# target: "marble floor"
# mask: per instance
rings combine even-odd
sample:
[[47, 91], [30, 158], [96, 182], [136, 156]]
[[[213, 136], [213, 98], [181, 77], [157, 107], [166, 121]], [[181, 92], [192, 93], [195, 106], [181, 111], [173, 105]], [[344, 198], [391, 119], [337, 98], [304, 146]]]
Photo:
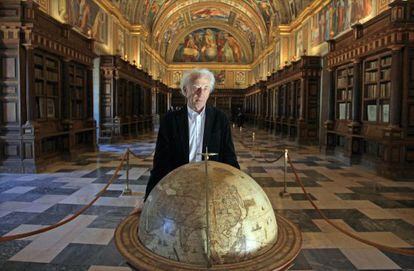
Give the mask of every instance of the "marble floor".
[[[290, 270], [414, 270], [414, 258], [381, 251], [358, 242], [340, 233], [322, 219], [307, 201], [295, 181], [291, 169], [287, 175], [287, 188], [290, 196], [282, 199], [278, 194], [283, 188], [283, 161], [271, 162], [287, 148], [308, 191], [317, 204], [332, 221], [368, 240], [395, 247], [413, 249], [414, 245], [414, 182], [397, 182], [379, 176], [365, 168], [357, 166], [349, 167], [333, 159], [320, 155], [317, 148], [297, 146], [292, 143], [259, 130], [255, 131], [255, 141], [251, 140], [252, 128], [241, 131], [234, 129], [233, 134], [237, 154], [242, 170], [251, 175], [263, 188], [268, 195], [276, 211], [293, 221], [300, 228], [303, 238], [303, 248]], [[141, 136], [138, 140], [128, 141], [119, 144], [100, 146], [99, 152], [83, 154], [73, 161], [53, 164], [42, 174], [0, 174], [0, 235], [22, 233], [56, 223], [74, 213], [90, 201], [112, 176], [124, 150], [128, 147], [139, 157], [131, 158], [130, 178], [134, 196], [122, 196], [126, 178], [126, 171], [120, 171], [110, 189], [89, 209], [73, 221], [52, 231], [23, 239], [0, 244], [0, 270], [110, 270], [125, 271], [130, 269], [116, 249], [113, 238], [114, 231], [118, 223], [128, 215], [143, 195], [152, 163], [152, 156], [155, 145], [156, 133]]]

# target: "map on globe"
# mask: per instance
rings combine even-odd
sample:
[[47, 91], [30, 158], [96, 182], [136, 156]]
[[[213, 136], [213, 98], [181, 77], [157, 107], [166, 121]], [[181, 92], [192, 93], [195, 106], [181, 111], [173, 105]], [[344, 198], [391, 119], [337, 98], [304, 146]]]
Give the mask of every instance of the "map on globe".
[[270, 201], [260, 186], [247, 174], [237, 169], [225, 164], [212, 161], [208, 161], [208, 171], [206, 175], [205, 162], [191, 163], [176, 169], [163, 178], [150, 194], [142, 211], [138, 233], [140, 242], [148, 249], [161, 256], [183, 263], [204, 265], [211, 264], [223, 264], [243, 261], [253, 258], [266, 252], [275, 244], [277, 237], [277, 222]]

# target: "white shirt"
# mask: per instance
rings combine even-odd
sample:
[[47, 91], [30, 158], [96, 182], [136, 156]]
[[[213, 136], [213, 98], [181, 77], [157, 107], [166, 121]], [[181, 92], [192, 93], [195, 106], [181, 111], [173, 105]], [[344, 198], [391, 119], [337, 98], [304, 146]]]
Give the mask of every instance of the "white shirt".
[[205, 117], [205, 106], [201, 113], [198, 113], [187, 106], [188, 112], [188, 118], [189, 140], [189, 162], [198, 162], [202, 160], [202, 156], [197, 154], [202, 152], [203, 138], [204, 133]]

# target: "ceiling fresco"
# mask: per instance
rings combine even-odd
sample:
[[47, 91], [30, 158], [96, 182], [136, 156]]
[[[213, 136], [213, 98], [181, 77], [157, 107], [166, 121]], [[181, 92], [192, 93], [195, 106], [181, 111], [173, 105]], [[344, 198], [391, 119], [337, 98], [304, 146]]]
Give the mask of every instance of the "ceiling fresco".
[[207, 28], [203, 29], [199, 29], [185, 36], [179, 45], [175, 52], [173, 62], [209, 62], [232, 63], [246, 63], [246, 58], [238, 41], [229, 33], [219, 29], [213, 28]]
[[[214, 32], [216, 40], [222, 38], [216, 37], [220, 33], [227, 33], [240, 47], [244, 55], [240, 58], [231, 58], [229, 52], [227, 58], [243, 62], [248, 61], [246, 54], [253, 55], [268, 45], [272, 28], [281, 24], [288, 24], [313, 0], [138, 0], [110, 0], [115, 7], [119, 9], [126, 19], [132, 24], [142, 25], [150, 34], [149, 42], [164, 58], [184, 62], [189, 60], [188, 56], [179, 57], [179, 48], [171, 48], [172, 45], [176, 46], [184, 44], [186, 38], [191, 39], [189, 35], [204, 32], [209, 28]], [[222, 61], [227, 63], [230, 61]]]
[[230, 11], [228, 10], [223, 10], [215, 8], [200, 8], [202, 9], [198, 9], [191, 11], [191, 20], [194, 21], [205, 19], [214, 19], [219, 20], [228, 21], [230, 15]]

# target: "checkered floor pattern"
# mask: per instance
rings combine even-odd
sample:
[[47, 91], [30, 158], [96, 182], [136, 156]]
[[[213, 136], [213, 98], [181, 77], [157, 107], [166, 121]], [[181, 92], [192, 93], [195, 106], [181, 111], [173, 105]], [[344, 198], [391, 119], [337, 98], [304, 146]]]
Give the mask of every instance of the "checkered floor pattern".
[[[303, 235], [303, 248], [290, 270], [414, 270], [414, 258], [381, 251], [358, 242], [338, 232], [323, 220], [306, 200], [294, 178], [292, 171], [288, 169], [287, 182], [288, 197], [281, 198], [278, 193], [283, 190], [283, 160], [272, 162], [287, 148], [305, 186], [318, 206], [334, 222], [366, 239], [395, 247], [413, 249], [414, 243], [414, 181], [399, 182], [378, 176], [366, 168], [357, 166], [347, 166], [330, 157], [319, 154], [318, 148], [299, 146], [261, 130], [254, 130], [256, 140], [252, 139], [252, 127], [241, 130], [233, 129], [233, 137], [241, 169], [252, 176], [263, 188], [269, 197], [275, 210], [297, 224]], [[0, 235], [7, 235], [29, 231], [53, 224], [74, 213], [94, 198], [111, 177], [119, 163], [121, 154], [129, 147], [138, 157], [131, 157], [131, 169], [129, 175], [134, 196], [122, 196], [126, 180], [126, 171], [121, 170], [107, 192], [89, 209], [74, 221], [49, 232], [23, 239], [0, 244], [0, 270], [109, 270], [122, 271], [130, 269], [114, 246], [113, 233], [118, 223], [131, 212], [142, 197], [149, 177], [156, 137], [156, 132], [117, 144], [99, 146], [99, 151], [92, 153], [84, 153], [75, 160], [56, 163], [40, 174], [0, 174]]]

